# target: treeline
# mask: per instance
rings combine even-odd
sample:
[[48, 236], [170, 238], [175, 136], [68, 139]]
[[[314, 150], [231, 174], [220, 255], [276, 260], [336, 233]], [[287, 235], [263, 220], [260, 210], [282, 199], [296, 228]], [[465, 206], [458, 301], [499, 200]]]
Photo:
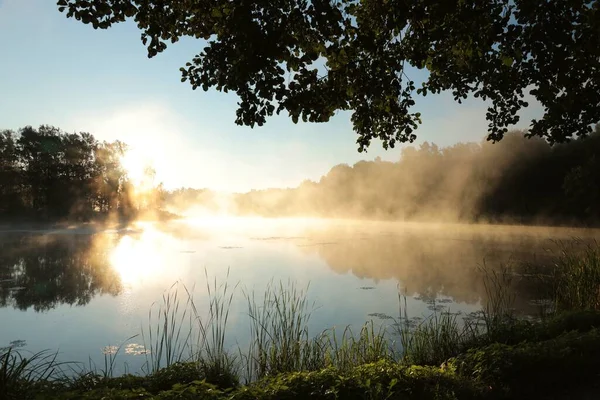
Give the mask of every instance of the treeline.
[[[100, 142], [88, 133], [66, 133], [55, 127], [43, 125], [37, 129], [27, 126], [16, 131], [10, 130], [0, 131], [0, 221], [28, 218], [39, 220], [88, 220], [111, 215], [120, 218], [132, 218], [142, 210], [158, 207], [161, 199], [161, 186], [152, 184], [150, 188], [143, 193], [138, 192], [121, 163], [127, 151], [127, 145], [121, 141], [109, 142]], [[148, 169], [149, 180], [154, 178], [154, 172]]]
[[[511, 132], [501, 142], [462, 143], [443, 148], [428, 143], [404, 149], [398, 162], [362, 161], [352, 165], [337, 165], [317, 182], [306, 181], [296, 188], [260, 190], [233, 196], [226, 206], [228, 212], [246, 215], [281, 216], [313, 216], [394, 219], [393, 220], [538, 223], [592, 225], [600, 221], [600, 127], [591, 136], [564, 144], [551, 146], [541, 138], [525, 138], [522, 132]], [[193, 203], [194, 196], [209, 209], [219, 209], [222, 205], [207, 191], [184, 191], [177, 192], [176, 198]]]

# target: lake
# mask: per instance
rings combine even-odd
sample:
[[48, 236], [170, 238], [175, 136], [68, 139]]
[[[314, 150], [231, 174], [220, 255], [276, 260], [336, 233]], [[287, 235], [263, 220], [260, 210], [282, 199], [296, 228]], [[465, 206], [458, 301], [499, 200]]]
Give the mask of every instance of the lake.
[[[177, 281], [180, 292], [184, 292], [183, 285], [193, 292], [196, 305], [200, 308], [207, 303], [206, 280], [236, 286], [230, 312], [228, 346], [242, 346], [248, 335], [247, 305], [244, 293], [262, 294], [269, 283], [294, 282], [298, 288], [307, 287], [312, 313], [309, 329], [316, 333], [331, 327], [360, 326], [368, 319], [383, 325], [399, 315], [399, 295], [405, 296], [408, 315], [427, 318], [435, 307], [441, 306], [464, 315], [479, 310], [487, 299], [479, 265], [495, 268], [510, 261], [548, 262], [556, 250], [556, 240], [568, 241], [575, 237], [592, 239], [600, 237], [598, 230], [561, 228], [403, 223], [304, 219], [281, 219], [209, 217], [160, 223], [137, 223], [125, 229], [99, 230], [88, 227], [48, 230], [0, 230], [0, 347], [12, 346], [27, 351], [58, 350], [60, 360], [103, 366], [105, 354], [123, 346], [115, 362], [118, 371], [140, 372], [146, 360], [143, 337], [126, 340], [148, 328], [151, 307], [155, 313], [162, 297]], [[516, 294], [516, 307], [533, 314], [535, 295], [524, 290]]]

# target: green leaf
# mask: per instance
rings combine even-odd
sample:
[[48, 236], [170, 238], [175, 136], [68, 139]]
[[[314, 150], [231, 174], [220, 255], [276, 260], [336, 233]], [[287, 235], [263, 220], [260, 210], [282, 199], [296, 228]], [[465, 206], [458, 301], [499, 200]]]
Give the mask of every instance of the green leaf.
[[513, 62], [513, 58], [512, 58], [508, 56], [503, 56], [502, 58], [502, 62], [505, 66], [509, 67], [512, 66]]

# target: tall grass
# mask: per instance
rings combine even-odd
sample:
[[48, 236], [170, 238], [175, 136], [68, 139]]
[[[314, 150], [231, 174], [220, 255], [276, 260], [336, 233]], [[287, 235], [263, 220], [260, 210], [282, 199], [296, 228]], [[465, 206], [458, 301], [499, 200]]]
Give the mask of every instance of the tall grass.
[[[499, 340], [516, 320], [514, 307], [516, 298], [516, 294], [513, 285], [515, 277], [514, 268], [515, 264], [510, 261], [504, 264], [501, 264], [499, 269], [495, 269], [489, 268], [485, 261], [479, 268], [481, 272], [486, 295], [486, 301], [481, 312], [481, 317], [485, 331], [486, 336], [490, 342]], [[471, 336], [471, 340], [476, 339], [480, 332], [475, 331]], [[474, 326], [468, 325], [468, 329]]]
[[323, 364], [323, 355], [319, 340], [311, 340], [308, 329], [308, 324], [312, 310], [308, 308], [306, 292], [308, 288], [299, 290], [296, 285], [288, 281], [287, 287], [281, 282], [276, 287], [271, 280], [266, 289], [261, 303], [257, 301], [255, 293], [244, 293], [248, 307], [248, 315], [250, 319], [250, 343], [246, 357], [246, 379], [255, 379], [283, 372], [299, 371], [316, 368]]
[[357, 336], [354, 334], [351, 327], [347, 326], [339, 338], [334, 329], [326, 332], [321, 338], [327, 340], [325, 364], [324, 367], [334, 367], [340, 371], [348, 371], [357, 366], [382, 360], [395, 360], [397, 356], [394, 346], [390, 341], [385, 327], [381, 326], [376, 329], [372, 320], [363, 324]]
[[195, 345], [192, 349], [192, 356], [197, 365], [202, 376], [210, 382], [225, 387], [231, 387], [237, 385], [239, 381], [239, 368], [236, 356], [226, 348], [226, 335], [232, 301], [237, 283], [231, 291], [228, 283], [229, 275], [228, 269], [224, 284], [218, 286], [215, 276], [212, 287], [205, 269], [206, 286], [208, 298], [208, 315], [204, 320], [193, 299], [192, 293], [184, 287], [190, 301], [191, 311], [194, 316], [193, 321], [198, 328], [194, 341]]
[[307, 294], [308, 288], [299, 288], [292, 282], [275, 284], [271, 281], [261, 298], [254, 292], [243, 291], [247, 304], [247, 314], [249, 325], [249, 343], [247, 347], [238, 346], [237, 353], [226, 346], [231, 306], [238, 285], [230, 286], [226, 277], [225, 283], [218, 285], [216, 279], [210, 280], [205, 270], [207, 297], [204, 306], [201, 310], [194, 299], [193, 292], [183, 285], [174, 285], [164, 295], [157, 311], [149, 313], [148, 328], [143, 330], [142, 336], [147, 350], [147, 373], [154, 374], [161, 369], [183, 361], [194, 362], [200, 378], [223, 387], [236, 386], [243, 377], [247, 382], [286, 372], [319, 370], [326, 367], [333, 366], [341, 370], [390, 357], [390, 350], [384, 328], [376, 329], [373, 322], [364, 324], [356, 336], [348, 326], [340, 335], [334, 328], [311, 335], [308, 326], [315, 303], [309, 304]]
[[459, 318], [459, 313], [452, 313], [449, 309], [439, 311], [434, 300], [432, 304], [433, 314], [417, 323], [408, 316], [408, 308], [406, 304], [406, 297], [399, 294], [398, 299], [400, 306], [400, 320], [395, 323], [396, 333], [400, 338], [400, 342], [402, 349], [402, 361], [407, 364], [428, 365], [438, 365], [459, 354], [469, 347], [483, 342], [492, 342], [502, 338], [511, 327], [515, 320], [514, 309], [515, 295], [513, 291], [513, 285], [514, 274], [510, 263], [502, 264], [499, 269], [492, 269], [484, 262], [478, 269], [481, 274], [486, 294], [486, 299], [481, 311], [467, 318]]
[[438, 365], [458, 354], [484, 334], [490, 339], [502, 333], [510, 320], [514, 298], [511, 291], [512, 274], [508, 266], [493, 271], [484, 265], [480, 268], [488, 299], [481, 313], [474, 322], [447, 311], [440, 312], [435, 305], [433, 314], [414, 326], [408, 316], [405, 297], [399, 295], [400, 309], [400, 322], [396, 321], [395, 327], [400, 343], [395, 342], [384, 326], [376, 327], [373, 321], [366, 322], [356, 334], [349, 325], [340, 331], [333, 328], [314, 333], [309, 331], [309, 322], [316, 305], [308, 301], [308, 285], [301, 289], [292, 281], [275, 283], [271, 280], [262, 296], [244, 290], [249, 326], [249, 343], [246, 349], [238, 346], [237, 355], [226, 347], [226, 336], [231, 306], [237, 284], [232, 288], [227, 282], [229, 274], [224, 284], [218, 285], [216, 279], [210, 281], [205, 270], [207, 297], [204, 314], [197, 308], [192, 292], [183, 286], [186, 296], [184, 303], [179, 297], [177, 290], [165, 294], [158, 314], [159, 324], [149, 318], [150, 344], [149, 362], [152, 372], [179, 361], [193, 361], [198, 369], [199, 376], [221, 386], [235, 386], [242, 377], [248, 382], [283, 373], [299, 371], [314, 371], [329, 367], [344, 371], [363, 364], [383, 360], [401, 360], [406, 363], [424, 365]]
[[69, 363], [57, 361], [58, 353], [51, 353], [44, 351], [33, 353], [28, 357], [24, 356], [23, 352], [15, 350], [11, 347], [0, 349], [0, 399], [24, 399], [33, 395], [37, 385], [41, 384], [43, 385], [50, 381], [62, 380], [65, 376], [62, 367]]
[[457, 314], [453, 314], [448, 310], [440, 312], [436, 311], [429, 317], [420, 322], [413, 327], [413, 323], [407, 314], [405, 305], [404, 314], [396, 325], [397, 333], [400, 338], [402, 349], [402, 360], [405, 364], [428, 365], [438, 365], [460, 352], [462, 345], [467, 338], [471, 338], [471, 331], [463, 327], [458, 323]]
[[[411, 325], [406, 306], [406, 298], [399, 295], [401, 322], [396, 325], [400, 339], [398, 344], [388, 333], [388, 328], [368, 321], [355, 332], [349, 325], [340, 330], [333, 328], [314, 333], [309, 331], [310, 319], [317, 305], [308, 301], [308, 285], [301, 289], [293, 281], [275, 283], [271, 281], [261, 296], [244, 290], [249, 328], [249, 345], [244, 348], [238, 345], [237, 352], [227, 346], [231, 308], [238, 284], [230, 286], [228, 272], [224, 283], [218, 284], [216, 278], [210, 279], [205, 269], [206, 291], [202, 306], [194, 300], [194, 290], [176, 282], [163, 294], [161, 302], [153, 303], [148, 314], [148, 324], [141, 334], [145, 349], [146, 362], [144, 372], [154, 375], [179, 363], [188, 362], [195, 369], [198, 379], [204, 379], [221, 387], [234, 387], [243, 379], [248, 382], [283, 373], [302, 371], [314, 371], [332, 367], [341, 372], [350, 370], [357, 366], [382, 360], [399, 361], [412, 364], [438, 365], [462, 351], [466, 344], [482, 333], [474, 324], [465, 321], [449, 311], [438, 312], [434, 304], [434, 313], [415, 326]], [[488, 334], [506, 321], [505, 314], [512, 298], [507, 288], [510, 283], [507, 271], [496, 272], [483, 269], [489, 300], [482, 312], [485, 330]], [[94, 379], [104, 379], [113, 377], [119, 348], [105, 354], [104, 368], [99, 374], [95, 369], [88, 375]], [[12, 364], [19, 365], [19, 359], [12, 357]], [[47, 365], [53, 365], [54, 360], [47, 359]], [[80, 381], [87, 374], [80, 373]], [[13, 366], [10, 371], [19, 371]], [[29, 364], [23, 362], [23, 368]]]
[[549, 290], [549, 297], [557, 311], [583, 310], [600, 310], [600, 245], [596, 242], [586, 244], [579, 240], [575, 240], [569, 244], [559, 243], [559, 252], [554, 264], [550, 269], [550, 274], [544, 276], [543, 286]]
[[[150, 308], [148, 318], [148, 330], [142, 329], [141, 334], [146, 350], [146, 373], [154, 373], [164, 367], [168, 367], [178, 362], [189, 360], [191, 343], [193, 331], [193, 317], [190, 313], [190, 307], [193, 300], [189, 295], [182, 306], [177, 282], [163, 293], [161, 304], [153, 303]], [[159, 307], [154, 313], [155, 306]]]
[[[192, 362], [198, 367], [198, 374], [212, 383], [232, 386], [237, 384], [237, 368], [236, 357], [225, 348], [225, 341], [230, 308], [233, 296], [228, 283], [229, 271], [223, 285], [217, 285], [216, 278], [211, 283], [205, 270], [207, 298], [206, 314], [202, 313], [194, 299], [194, 287], [190, 290], [184, 285], [175, 282], [163, 295], [161, 304], [152, 304], [149, 314], [147, 330], [142, 329], [142, 336], [146, 352], [146, 361], [145, 372], [153, 374], [164, 368], [183, 362]], [[153, 313], [155, 306], [158, 310]]]
[[309, 331], [309, 323], [315, 304], [310, 304], [307, 299], [308, 286], [301, 290], [292, 282], [288, 281], [286, 286], [282, 282], [275, 286], [272, 281], [267, 287], [262, 302], [258, 302], [254, 293], [245, 293], [248, 306], [248, 314], [250, 318], [250, 344], [244, 358], [246, 379], [250, 381], [282, 373], [298, 371], [314, 371], [329, 367], [333, 367], [341, 371], [349, 370], [358, 365], [391, 358], [391, 348], [387, 339], [385, 329], [381, 327], [376, 330], [373, 321], [364, 324], [356, 336], [350, 326], [346, 326], [340, 335], [335, 328], [324, 330], [313, 336]]

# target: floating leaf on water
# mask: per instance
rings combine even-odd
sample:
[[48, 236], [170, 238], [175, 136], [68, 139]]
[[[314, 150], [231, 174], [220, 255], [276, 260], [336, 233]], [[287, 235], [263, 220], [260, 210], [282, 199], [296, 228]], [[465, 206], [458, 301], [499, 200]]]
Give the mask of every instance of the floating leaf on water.
[[119, 348], [117, 346], [111, 345], [112, 346], [107, 346], [102, 349], [102, 353], [106, 355], [112, 354], [116, 354], [117, 353]]
[[386, 314], [382, 313], [371, 313], [367, 315], [371, 317], [376, 317], [382, 319], [392, 319], [394, 318]]
[[143, 345], [139, 344], [131, 343], [133, 344], [128, 344], [125, 348], [125, 352], [126, 354], [135, 355], [143, 355], [151, 353]]
[[26, 346], [26, 340], [16, 340], [9, 342], [9, 348], [21, 348]]

